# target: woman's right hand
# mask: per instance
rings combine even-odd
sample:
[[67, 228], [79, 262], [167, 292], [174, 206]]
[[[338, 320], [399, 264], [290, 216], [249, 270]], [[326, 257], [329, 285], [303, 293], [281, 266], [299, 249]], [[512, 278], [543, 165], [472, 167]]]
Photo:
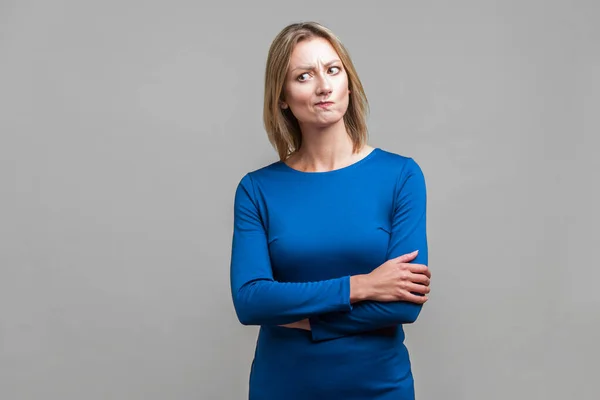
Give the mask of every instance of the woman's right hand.
[[430, 291], [429, 287], [430, 283], [431, 274], [427, 265], [410, 263], [417, 255], [417, 251], [394, 258], [387, 261], [368, 274], [351, 276], [351, 302], [366, 300], [381, 301], [381, 302], [406, 301], [421, 304], [425, 303], [428, 299], [427, 295]]

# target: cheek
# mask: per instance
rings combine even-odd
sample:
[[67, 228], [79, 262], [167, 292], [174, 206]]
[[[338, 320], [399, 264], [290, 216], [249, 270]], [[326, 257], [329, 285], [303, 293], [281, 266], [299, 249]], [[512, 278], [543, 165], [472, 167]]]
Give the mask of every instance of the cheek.
[[348, 89], [349, 85], [348, 80], [346, 75], [344, 78], [343, 78], [338, 81], [337, 82], [336, 88], [338, 92], [339, 93], [343, 96], [347, 96], [348, 94]]
[[294, 88], [288, 92], [288, 103], [291, 105], [301, 106], [311, 102], [313, 97], [313, 92], [308, 86], [310, 85], [304, 85], [301, 87]]

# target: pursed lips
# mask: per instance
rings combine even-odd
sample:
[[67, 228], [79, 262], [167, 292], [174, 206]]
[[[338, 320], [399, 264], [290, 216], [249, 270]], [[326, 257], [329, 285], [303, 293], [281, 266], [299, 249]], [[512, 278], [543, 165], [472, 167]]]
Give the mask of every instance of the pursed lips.
[[334, 104], [334, 102], [328, 101], [324, 101], [316, 103], [317, 106], [325, 107], [330, 106]]

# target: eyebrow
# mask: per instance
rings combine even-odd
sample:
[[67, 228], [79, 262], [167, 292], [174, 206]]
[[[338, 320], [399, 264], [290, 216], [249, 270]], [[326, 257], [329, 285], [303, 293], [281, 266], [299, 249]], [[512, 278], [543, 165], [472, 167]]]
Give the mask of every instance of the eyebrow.
[[[306, 70], [310, 70], [315, 68], [315, 65], [313, 64], [307, 64], [305, 65], [301, 65], [290, 70], [290, 72], [292, 72], [299, 69]], [[336, 63], [340, 63], [341, 62], [339, 59], [335, 59], [335, 60], [330, 61], [323, 65], [325, 66], [329, 66]]]

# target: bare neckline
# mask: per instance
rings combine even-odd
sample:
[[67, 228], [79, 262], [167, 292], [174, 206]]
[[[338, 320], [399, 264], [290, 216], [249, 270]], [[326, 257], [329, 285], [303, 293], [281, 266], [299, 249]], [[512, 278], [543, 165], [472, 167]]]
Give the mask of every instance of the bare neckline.
[[349, 165], [335, 169], [327, 171], [302, 171], [294, 168], [290, 166], [284, 161], [279, 162], [287, 169], [296, 173], [302, 174], [313, 175], [317, 175], [330, 174], [343, 171], [357, 166], [363, 163], [374, 156], [381, 148], [375, 147], [366, 155], [362, 158]]

